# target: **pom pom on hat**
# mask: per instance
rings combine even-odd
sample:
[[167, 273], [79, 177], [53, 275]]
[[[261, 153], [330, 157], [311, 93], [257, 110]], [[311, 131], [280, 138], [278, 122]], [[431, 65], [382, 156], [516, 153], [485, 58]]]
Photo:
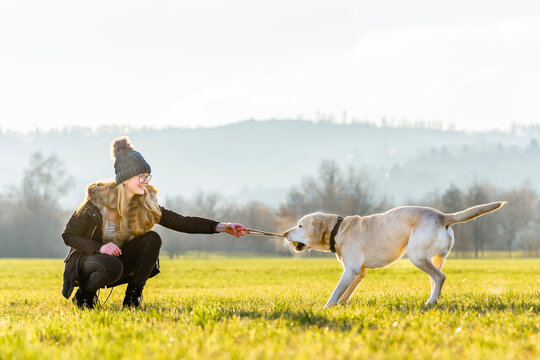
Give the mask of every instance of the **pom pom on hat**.
[[125, 154], [126, 153], [134, 150], [134, 148], [128, 137], [119, 137], [112, 142], [112, 147], [111, 156], [114, 161], [117, 157], [119, 153]]
[[116, 183], [118, 184], [134, 176], [145, 173], [151, 173], [151, 168], [150, 166], [139, 152], [135, 150], [133, 145], [127, 137], [122, 137], [115, 139], [112, 143], [112, 156], [114, 161], [115, 177]]

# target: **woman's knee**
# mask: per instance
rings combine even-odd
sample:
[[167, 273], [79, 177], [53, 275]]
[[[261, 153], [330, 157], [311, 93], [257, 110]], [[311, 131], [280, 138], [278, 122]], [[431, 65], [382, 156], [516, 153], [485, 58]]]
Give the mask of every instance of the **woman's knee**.
[[122, 275], [124, 267], [120, 259], [110, 255], [101, 254], [97, 254], [87, 258], [82, 265], [81, 269], [80, 280], [84, 282], [90, 281], [94, 286], [97, 282], [98, 286], [103, 286], [118, 280]]
[[103, 267], [103, 272], [108, 274], [112, 280], [112, 281], [116, 281], [117, 280], [122, 276], [124, 268], [122, 261], [116, 257], [108, 255], [107, 255], [103, 259], [102, 263]]

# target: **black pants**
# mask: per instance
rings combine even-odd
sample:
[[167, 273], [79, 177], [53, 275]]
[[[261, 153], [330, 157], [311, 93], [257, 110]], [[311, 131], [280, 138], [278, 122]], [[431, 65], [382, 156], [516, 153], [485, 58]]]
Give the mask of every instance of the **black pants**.
[[87, 257], [81, 266], [79, 277], [79, 285], [82, 292], [88, 294], [94, 294], [97, 290], [128, 276], [133, 275], [130, 284], [141, 288], [145, 285], [148, 278], [157, 261], [162, 242], [160, 237], [155, 231], [151, 231], [141, 236], [133, 239], [125, 244], [121, 247], [122, 253], [119, 257], [103, 254], [97, 254]]

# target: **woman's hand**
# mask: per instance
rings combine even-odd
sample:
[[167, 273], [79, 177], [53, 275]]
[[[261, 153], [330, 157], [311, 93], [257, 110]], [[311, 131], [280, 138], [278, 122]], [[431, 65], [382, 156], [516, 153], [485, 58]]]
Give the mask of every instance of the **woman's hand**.
[[246, 234], [243, 233], [248, 231], [247, 230], [243, 225], [235, 223], [222, 223], [220, 222], [216, 227], [216, 231], [219, 232], [225, 232], [238, 238]]
[[107, 243], [102, 246], [99, 251], [101, 254], [105, 254], [119, 257], [122, 253], [121, 250], [116, 244], [112, 243]]

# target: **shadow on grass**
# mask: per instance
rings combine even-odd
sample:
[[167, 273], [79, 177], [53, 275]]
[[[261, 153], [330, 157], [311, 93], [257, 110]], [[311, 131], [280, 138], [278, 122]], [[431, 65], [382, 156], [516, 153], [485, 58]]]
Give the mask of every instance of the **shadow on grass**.
[[257, 300], [240, 302], [233, 298], [214, 298], [211, 302], [203, 299], [190, 298], [175, 307], [173, 302], [166, 305], [162, 303], [149, 304], [145, 310], [161, 313], [175, 313], [184, 321], [188, 319], [196, 325], [204, 328], [213, 326], [219, 321], [234, 319], [243, 319], [271, 321], [282, 321], [289, 327], [311, 328], [315, 327], [323, 329], [360, 332], [365, 329], [378, 329], [382, 323], [387, 324], [389, 318], [394, 314], [399, 316], [410, 315], [425, 317], [430, 317], [434, 314], [449, 315], [456, 315], [472, 312], [483, 314], [509, 312], [515, 315], [520, 314], [537, 314], [540, 310], [540, 301], [535, 299], [513, 298], [509, 294], [505, 296], [488, 296], [484, 298], [468, 298], [464, 295], [457, 298], [442, 300], [440, 304], [431, 306], [424, 305], [425, 298], [421, 297], [407, 298], [388, 296], [359, 299], [349, 304], [323, 310], [323, 302], [319, 305], [312, 302], [303, 301], [286, 301], [282, 299], [274, 302]]
[[416, 297], [405, 299], [401, 297], [387, 296], [379, 298], [374, 297], [367, 299], [354, 301], [346, 306], [365, 306], [373, 308], [384, 308], [391, 311], [395, 311], [403, 313], [421, 313], [437, 311], [438, 312], [455, 313], [476, 312], [481, 314], [495, 312], [509, 311], [515, 314], [540, 311], [540, 299], [530, 295], [526, 297], [519, 293], [509, 292], [500, 296], [480, 294], [470, 294], [464, 293], [457, 296], [446, 297], [442, 294], [437, 305], [426, 305], [427, 297]]
[[366, 325], [361, 321], [359, 322], [357, 317], [352, 318], [345, 316], [340, 316], [336, 317], [329, 313], [319, 313], [306, 310], [294, 310], [286, 309], [286, 310], [271, 312], [263, 312], [255, 310], [222, 311], [209, 318], [209, 317], [191, 313], [194, 324], [204, 327], [213, 325], [215, 322], [227, 319], [242, 319], [272, 321], [283, 321], [287, 327], [292, 328], [298, 327], [303, 328], [311, 328], [315, 327], [325, 329], [344, 331], [355, 331], [359, 332], [363, 330]]

